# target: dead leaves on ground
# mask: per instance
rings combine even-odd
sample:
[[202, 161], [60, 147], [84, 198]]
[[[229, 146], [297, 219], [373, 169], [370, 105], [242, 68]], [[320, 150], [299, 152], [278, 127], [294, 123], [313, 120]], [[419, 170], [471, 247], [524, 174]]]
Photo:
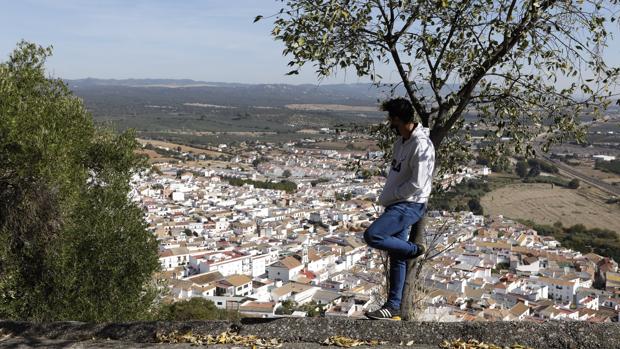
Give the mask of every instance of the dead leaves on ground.
[[[177, 330], [167, 334], [161, 333], [156, 334], [157, 341], [161, 343], [188, 343], [196, 345], [232, 344], [255, 348], [278, 348], [284, 345], [282, 341], [274, 338], [270, 339], [261, 338], [254, 335], [248, 335], [244, 336], [232, 331], [223, 332], [216, 336], [212, 335], [202, 335], [189, 332], [182, 333]], [[459, 339], [451, 341], [444, 341], [439, 347], [445, 349], [532, 349], [532, 348], [516, 344], [510, 347], [506, 346], [504, 347], [482, 342], [472, 339], [466, 341]], [[389, 342], [376, 340], [361, 340], [343, 336], [331, 336], [320, 344], [348, 348], [362, 346], [376, 346], [386, 344]], [[411, 341], [406, 343], [401, 342], [400, 345], [412, 346], [415, 342]]]
[[174, 331], [168, 334], [157, 333], [156, 338], [160, 343], [188, 343], [196, 345], [230, 344], [232, 344], [255, 348], [278, 348], [282, 346], [282, 343], [277, 339], [266, 339], [251, 335], [243, 336], [231, 331], [224, 332], [216, 336], [210, 335], [193, 334], [192, 332], [181, 333], [177, 331]]
[[[243, 336], [231, 331], [224, 332], [216, 336], [195, 334], [191, 332], [182, 333], [178, 331], [174, 331], [168, 334], [160, 333], [155, 334], [157, 341], [161, 343], [189, 343], [195, 345], [232, 344], [255, 348], [279, 348], [284, 344], [278, 339], [266, 339], [251, 335]], [[331, 336], [320, 344], [329, 345], [347, 348], [361, 346], [374, 346], [388, 343], [384, 341], [374, 340], [360, 340], [342, 336]]]
[[342, 336], [331, 336], [321, 343], [325, 345], [333, 345], [341, 347], [347, 347], [345, 348], [360, 346], [364, 345], [367, 346], [374, 346], [382, 344], [386, 344], [387, 342], [380, 341], [376, 340], [360, 340]]
[[481, 342], [473, 339], [466, 341], [459, 339], [451, 341], [444, 341], [440, 346], [441, 348], [448, 349], [532, 349], [532, 348], [517, 344], [510, 346], [498, 346], [493, 344]]

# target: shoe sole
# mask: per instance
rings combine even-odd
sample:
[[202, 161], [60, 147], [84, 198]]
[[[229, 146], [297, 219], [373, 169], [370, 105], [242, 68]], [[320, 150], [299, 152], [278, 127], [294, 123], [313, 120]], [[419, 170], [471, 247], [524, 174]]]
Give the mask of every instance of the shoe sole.
[[385, 318], [372, 316], [370, 315], [366, 315], [367, 318], [374, 320], [380, 320], [397, 321], [401, 321], [401, 317], [399, 316], [394, 316], [390, 318]]

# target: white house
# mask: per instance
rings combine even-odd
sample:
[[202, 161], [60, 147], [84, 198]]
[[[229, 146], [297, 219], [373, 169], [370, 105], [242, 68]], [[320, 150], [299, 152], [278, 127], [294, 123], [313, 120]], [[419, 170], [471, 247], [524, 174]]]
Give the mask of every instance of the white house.
[[289, 281], [303, 269], [303, 265], [295, 258], [291, 256], [288, 256], [267, 267], [268, 277], [271, 280], [281, 280], [285, 282]]
[[278, 307], [279, 304], [275, 302], [246, 301], [239, 306], [239, 311], [240, 313], [254, 317], [267, 318], [271, 318], [276, 316], [275, 311]]
[[533, 259], [535, 260], [529, 260], [528, 258], [524, 258], [522, 262], [517, 265], [516, 268], [517, 275], [537, 275], [540, 269], [540, 261], [536, 258]]
[[327, 269], [328, 267], [336, 262], [336, 256], [331, 252], [320, 253], [313, 249], [308, 249], [308, 263], [306, 267], [308, 271], [314, 272], [318, 272]]
[[272, 301], [277, 302], [281, 302], [289, 299], [299, 304], [303, 304], [311, 301], [314, 294], [321, 288], [294, 282], [289, 282], [280, 287], [275, 288], [271, 291], [271, 295]]
[[252, 277], [256, 277], [262, 275], [266, 273], [266, 268], [267, 264], [270, 259], [270, 255], [268, 254], [262, 254], [260, 255], [256, 255], [251, 257], [252, 274]]
[[175, 248], [165, 249], [159, 252], [159, 260], [163, 270], [170, 270], [175, 268], [179, 266], [183, 266], [189, 263], [190, 256], [188, 248], [182, 247], [177, 247]]
[[204, 273], [214, 271], [219, 271], [222, 275], [226, 276], [238, 274], [252, 275], [252, 256], [239, 254], [229, 251], [222, 252], [218, 252], [192, 256], [190, 260], [190, 265], [200, 273]]
[[549, 298], [563, 303], [571, 303], [573, 300], [577, 290], [580, 287], [579, 278], [576, 278], [572, 280], [567, 280], [555, 278], [541, 277], [531, 277], [531, 280], [536, 283], [543, 285], [548, 286], [549, 290]]
[[216, 282], [216, 294], [219, 296], [227, 296], [242, 297], [247, 296], [252, 294], [252, 279], [246, 275], [231, 275], [222, 280]]
[[172, 200], [175, 201], [180, 202], [185, 200], [185, 193], [180, 191], [176, 191], [172, 193]]

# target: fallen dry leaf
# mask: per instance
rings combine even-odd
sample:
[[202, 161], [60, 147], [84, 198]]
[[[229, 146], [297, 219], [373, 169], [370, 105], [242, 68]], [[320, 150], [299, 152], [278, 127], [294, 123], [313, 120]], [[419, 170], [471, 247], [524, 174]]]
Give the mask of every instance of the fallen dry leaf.
[[223, 332], [216, 336], [210, 335], [205, 335], [193, 334], [192, 332], [180, 333], [177, 330], [167, 334], [163, 333], [157, 333], [156, 338], [159, 343], [188, 343], [196, 345], [230, 344], [232, 344], [255, 348], [277, 348], [282, 346], [280, 340], [274, 338], [270, 339], [259, 338], [259, 337], [252, 335], [243, 336], [231, 331]]
[[517, 344], [511, 346], [507, 346], [503, 347], [488, 343], [481, 342], [474, 339], [472, 339], [465, 341], [461, 339], [450, 341], [444, 340], [440, 347], [444, 349], [532, 349], [534, 348], [524, 346]]
[[343, 336], [331, 336], [321, 343], [327, 345], [332, 345], [349, 348], [350, 347], [355, 347], [364, 345], [367, 346], [374, 346], [384, 344], [387, 342], [376, 340], [360, 340], [347, 337]]

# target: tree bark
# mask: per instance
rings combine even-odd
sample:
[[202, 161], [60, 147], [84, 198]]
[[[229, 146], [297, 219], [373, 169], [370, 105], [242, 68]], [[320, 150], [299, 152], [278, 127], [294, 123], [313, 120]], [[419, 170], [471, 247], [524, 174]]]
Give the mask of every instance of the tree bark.
[[[424, 256], [419, 257], [408, 261], [407, 266], [406, 280], [404, 285], [401, 309], [402, 316], [405, 321], [412, 321], [415, 317], [415, 306], [414, 302], [416, 289], [416, 285], [419, 281], [415, 274], [417, 269], [418, 263]], [[417, 223], [412, 226], [409, 236], [409, 241], [417, 243], [422, 243], [424, 240], [424, 233], [427, 221], [426, 217], [424, 215]]]

